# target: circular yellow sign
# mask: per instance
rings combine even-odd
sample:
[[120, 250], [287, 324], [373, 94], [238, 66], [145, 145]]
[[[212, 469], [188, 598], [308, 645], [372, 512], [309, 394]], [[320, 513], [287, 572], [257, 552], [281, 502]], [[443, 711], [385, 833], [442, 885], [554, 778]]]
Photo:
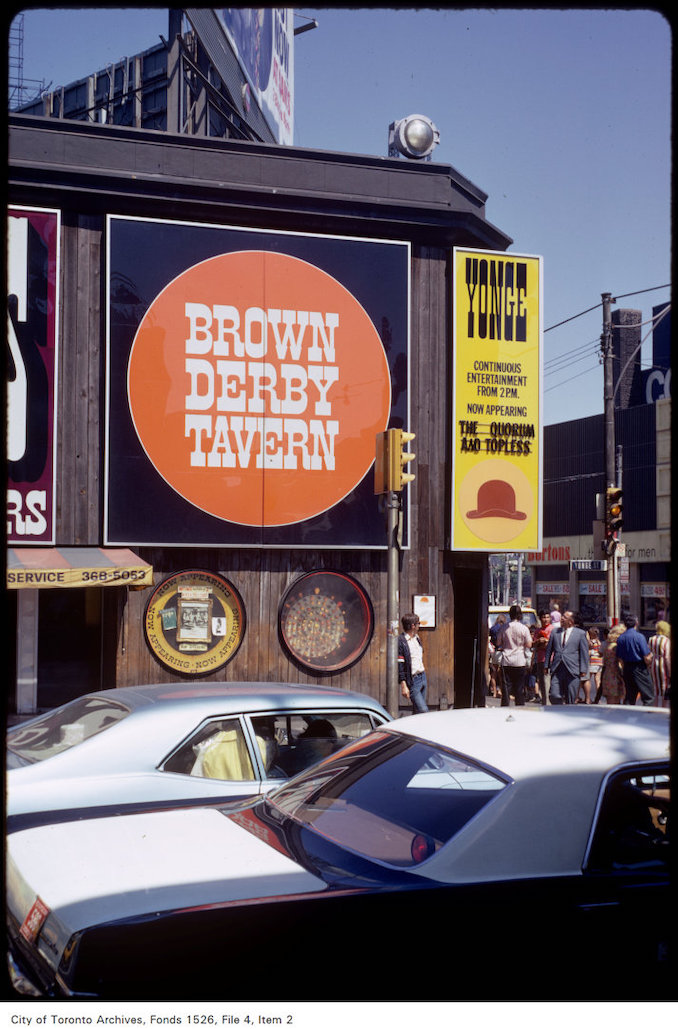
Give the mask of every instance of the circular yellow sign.
[[207, 571], [191, 570], [177, 573], [168, 577], [155, 588], [147, 604], [144, 619], [145, 636], [149, 647], [161, 664], [180, 675], [199, 676], [213, 672], [228, 662], [235, 654], [242, 641], [245, 629], [245, 612], [241, 598], [233, 586], [220, 576]]
[[496, 459], [481, 462], [473, 466], [460, 483], [457, 499], [459, 514], [467, 528], [482, 541], [490, 543], [506, 543], [520, 535], [523, 531], [534, 505], [534, 494], [528, 478], [519, 468], [507, 461]]

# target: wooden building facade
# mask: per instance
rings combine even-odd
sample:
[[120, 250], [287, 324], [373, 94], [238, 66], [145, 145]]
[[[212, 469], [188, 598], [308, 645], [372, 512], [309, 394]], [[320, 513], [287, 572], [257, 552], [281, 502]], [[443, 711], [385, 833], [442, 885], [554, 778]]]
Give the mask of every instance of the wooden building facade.
[[[431, 708], [484, 704], [480, 656], [486, 647], [487, 556], [449, 550], [452, 364], [452, 246], [505, 251], [512, 241], [485, 219], [485, 194], [450, 166], [192, 137], [19, 115], [10, 117], [9, 132], [9, 208], [59, 212], [59, 276], [56, 313], [58, 342], [54, 462], [55, 513], [53, 535], [48, 544], [18, 535], [8, 515], [9, 547], [44, 555], [67, 549], [70, 559], [85, 566], [95, 551], [104, 557], [114, 547], [106, 534], [107, 505], [133, 508], [142, 501], [137, 486], [125, 495], [125, 481], [107, 479], [110, 446], [107, 347], [111, 218], [251, 230], [327, 238], [405, 242], [409, 249], [409, 429], [416, 434], [415, 480], [408, 488], [406, 544], [400, 555], [400, 615], [412, 607], [414, 596], [435, 598], [435, 626], [423, 631]], [[186, 569], [217, 575], [234, 586], [245, 613], [241, 639], [230, 660], [200, 678], [209, 680], [319, 682], [364, 692], [386, 701], [387, 609], [385, 530], [382, 546], [337, 546], [332, 527], [310, 545], [201, 544], [202, 530], [187, 518], [184, 540], [125, 539], [134, 557], [151, 566], [153, 585], [139, 589], [93, 577], [76, 589], [42, 588], [36, 578], [9, 592], [16, 626], [15, 694], [9, 705], [19, 713], [47, 708], [90, 690], [181, 678], [148, 643], [147, 619], [148, 600], [159, 585]], [[300, 576], [328, 569], [351, 578], [368, 598], [374, 622], [360, 657], [338, 669], [315, 670], [296, 659], [281, 639], [281, 600]], [[389, 327], [377, 324], [383, 343]], [[379, 510], [379, 497], [364, 501]]]

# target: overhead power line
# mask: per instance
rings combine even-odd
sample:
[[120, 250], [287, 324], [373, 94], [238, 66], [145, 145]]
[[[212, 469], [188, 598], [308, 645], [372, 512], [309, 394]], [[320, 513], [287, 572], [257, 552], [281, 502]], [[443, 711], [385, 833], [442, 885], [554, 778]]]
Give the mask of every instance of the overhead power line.
[[[602, 306], [602, 301], [587, 309], [569, 317], [545, 329], [544, 332], [547, 332], [568, 323], [593, 311]], [[659, 286], [653, 287], [624, 294], [620, 294], [616, 296], [616, 300], [622, 299], [633, 296], [672, 287], [670, 283]]]

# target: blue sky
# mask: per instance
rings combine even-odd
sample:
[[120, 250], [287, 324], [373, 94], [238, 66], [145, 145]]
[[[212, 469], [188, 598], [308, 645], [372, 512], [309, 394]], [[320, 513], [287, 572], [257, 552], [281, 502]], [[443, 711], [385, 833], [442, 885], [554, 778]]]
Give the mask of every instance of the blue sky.
[[[511, 251], [544, 256], [544, 421], [549, 424], [603, 412], [603, 378], [597, 355], [602, 324], [601, 293], [610, 292], [619, 306], [641, 310], [643, 337], [649, 332], [653, 306], [669, 300], [671, 272], [670, 224], [671, 32], [668, 22], [651, 10], [600, 10], [299, 8], [297, 13], [318, 19], [318, 28], [295, 39], [295, 144], [313, 149], [386, 156], [389, 122], [412, 113], [425, 113], [436, 123], [442, 137], [433, 159], [453, 166], [487, 194], [486, 218], [514, 239]], [[26, 9], [24, 24], [24, 77], [60, 86], [153, 45], [167, 32], [167, 9], [58, 9]], [[651, 366], [650, 336], [643, 348], [643, 366]]]

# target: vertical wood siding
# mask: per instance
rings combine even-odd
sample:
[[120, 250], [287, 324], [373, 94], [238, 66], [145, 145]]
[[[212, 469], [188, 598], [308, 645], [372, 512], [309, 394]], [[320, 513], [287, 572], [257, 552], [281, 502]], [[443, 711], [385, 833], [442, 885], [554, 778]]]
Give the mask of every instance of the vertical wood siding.
[[[229, 663], [206, 679], [320, 682], [364, 692], [386, 702], [386, 552], [176, 548], [138, 548], [137, 552], [153, 566], [155, 584], [181, 569], [200, 568], [221, 574], [236, 586], [246, 610], [246, 632], [239, 650]], [[401, 555], [400, 614], [411, 608], [414, 593], [436, 596], [436, 628], [423, 631], [431, 707], [453, 704], [454, 610], [450, 555], [445, 552], [448, 519], [449, 413], [452, 376], [449, 284], [451, 251], [413, 246], [411, 284], [410, 427], [416, 434], [414, 471], [416, 478], [410, 486], [410, 547]], [[58, 544], [100, 545], [103, 538], [104, 423], [105, 413], [105, 314], [104, 309], [105, 257], [103, 217], [63, 212], [58, 453]], [[278, 607], [287, 588], [297, 577], [310, 570], [327, 568], [348, 572], [366, 589], [374, 607], [375, 631], [366, 653], [354, 667], [337, 674], [314, 676], [292, 663], [278, 639]], [[150, 591], [104, 590], [104, 686], [175, 680], [177, 676], [159, 664], [144, 640], [143, 622]]]

